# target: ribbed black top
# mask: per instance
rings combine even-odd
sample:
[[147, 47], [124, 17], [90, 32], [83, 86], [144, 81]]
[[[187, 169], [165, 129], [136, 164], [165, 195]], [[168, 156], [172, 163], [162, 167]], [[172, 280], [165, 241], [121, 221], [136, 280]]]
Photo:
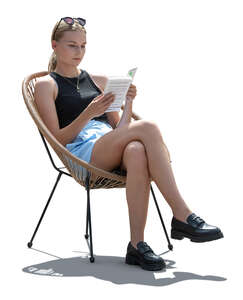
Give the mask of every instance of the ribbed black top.
[[[56, 81], [58, 88], [58, 94], [55, 103], [57, 113], [59, 122], [60, 129], [68, 125], [77, 118], [80, 114], [91, 102], [94, 98], [101, 94], [101, 90], [97, 87], [90, 76], [87, 71], [81, 70], [79, 77], [80, 94], [76, 89], [78, 77], [64, 77], [55, 72], [50, 72], [49, 75]], [[92, 118], [92, 119], [101, 121], [109, 123], [107, 117], [106, 112], [100, 116]], [[70, 83], [67, 81], [71, 81], [75, 86]]]

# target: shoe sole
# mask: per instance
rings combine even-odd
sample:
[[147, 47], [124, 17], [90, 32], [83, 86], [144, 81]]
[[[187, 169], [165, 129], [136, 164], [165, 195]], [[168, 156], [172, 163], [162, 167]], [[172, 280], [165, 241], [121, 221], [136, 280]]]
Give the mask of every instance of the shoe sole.
[[175, 230], [171, 230], [171, 238], [174, 239], [181, 240], [185, 237], [190, 239], [193, 242], [206, 242], [216, 240], [224, 237], [222, 232], [217, 233], [216, 235], [204, 236], [199, 237], [191, 235], [190, 234]]
[[159, 265], [148, 265], [144, 264], [137, 259], [136, 257], [126, 256], [125, 263], [126, 263], [130, 265], [140, 265], [144, 270], [155, 271], [164, 269], [166, 266], [165, 264]]

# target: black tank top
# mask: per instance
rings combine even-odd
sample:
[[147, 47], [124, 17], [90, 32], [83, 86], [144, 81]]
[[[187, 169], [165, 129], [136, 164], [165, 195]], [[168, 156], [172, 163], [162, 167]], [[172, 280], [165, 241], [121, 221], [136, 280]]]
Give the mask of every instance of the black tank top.
[[[102, 93], [100, 89], [96, 86], [89, 74], [85, 70], [81, 70], [79, 77], [80, 92], [78, 92], [76, 87], [67, 81], [70, 81], [77, 86], [77, 77], [64, 77], [55, 72], [50, 72], [49, 75], [56, 81], [58, 88], [58, 94], [55, 103], [59, 124], [60, 129], [70, 124], [73, 120], [77, 118], [80, 114], [91, 102], [97, 96]], [[106, 113], [101, 115], [91, 119], [109, 123]]]

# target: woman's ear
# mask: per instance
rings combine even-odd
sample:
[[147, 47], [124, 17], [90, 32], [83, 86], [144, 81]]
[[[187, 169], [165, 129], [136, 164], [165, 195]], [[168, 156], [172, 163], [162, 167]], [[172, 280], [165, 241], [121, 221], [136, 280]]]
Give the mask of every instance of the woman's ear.
[[53, 40], [51, 41], [52, 45], [52, 49], [54, 50], [55, 49], [57, 44], [55, 40]]

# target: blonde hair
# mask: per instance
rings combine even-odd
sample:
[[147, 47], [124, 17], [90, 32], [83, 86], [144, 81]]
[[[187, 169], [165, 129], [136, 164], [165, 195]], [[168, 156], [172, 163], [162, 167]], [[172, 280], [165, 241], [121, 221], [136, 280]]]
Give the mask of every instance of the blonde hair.
[[[52, 31], [51, 37], [51, 41], [54, 40], [59, 41], [63, 36], [65, 31], [84, 31], [86, 35], [86, 31], [85, 28], [81, 25], [80, 25], [78, 21], [74, 19], [74, 24], [72, 25], [67, 24], [65, 21], [61, 20], [60, 24], [58, 25], [59, 21], [56, 23]], [[57, 65], [57, 61], [55, 52], [54, 50], [49, 60], [48, 67], [48, 72], [53, 72], [55, 69]]]

